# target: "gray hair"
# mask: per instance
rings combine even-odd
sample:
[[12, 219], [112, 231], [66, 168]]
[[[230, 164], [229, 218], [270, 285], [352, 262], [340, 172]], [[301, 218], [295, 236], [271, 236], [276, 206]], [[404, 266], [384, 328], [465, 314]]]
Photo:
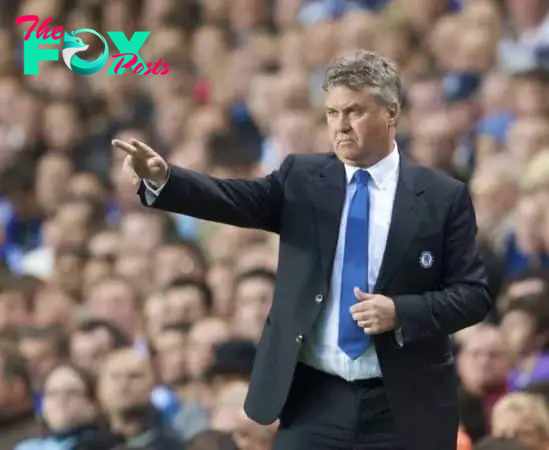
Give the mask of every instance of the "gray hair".
[[337, 58], [331, 62], [326, 71], [323, 86], [324, 91], [327, 91], [333, 87], [342, 85], [355, 90], [359, 90], [367, 86], [373, 88], [373, 92], [377, 100], [381, 105], [386, 106], [392, 103], [400, 103], [402, 96], [402, 87], [397, 66], [395, 62], [375, 52], [364, 50], [360, 50], [351, 54]]

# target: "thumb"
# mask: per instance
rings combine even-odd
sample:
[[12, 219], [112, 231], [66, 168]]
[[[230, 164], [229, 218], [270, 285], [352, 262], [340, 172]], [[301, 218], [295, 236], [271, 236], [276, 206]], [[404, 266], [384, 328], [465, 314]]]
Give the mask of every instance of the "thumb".
[[370, 294], [362, 291], [359, 287], [355, 287], [354, 290], [354, 294], [357, 299], [357, 300], [362, 301], [371, 299], [373, 296], [373, 294]]

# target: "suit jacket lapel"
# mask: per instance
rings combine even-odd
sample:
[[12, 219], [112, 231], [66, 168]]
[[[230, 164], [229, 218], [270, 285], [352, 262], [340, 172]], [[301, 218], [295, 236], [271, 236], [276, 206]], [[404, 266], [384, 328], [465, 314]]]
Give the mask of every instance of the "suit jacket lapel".
[[344, 166], [335, 155], [330, 155], [328, 161], [318, 169], [312, 172], [312, 182], [308, 184], [312, 201], [314, 219], [320, 253], [321, 262], [324, 275], [328, 286], [330, 282], [333, 263], [337, 242], [341, 217], [345, 195], [346, 183]]
[[411, 243], [418, 230], [418, 226], [420, 217], [419, 212], [418, 196], [425, 190], [420, 185], [417, 178], [417, 167], [408, 161], [401, 155], [399, 178], [396, 191], [390, 227], [386, 247], [377, 281], [374, 291], [379, 292], [386, 288], [395, 272], [403, 254]]

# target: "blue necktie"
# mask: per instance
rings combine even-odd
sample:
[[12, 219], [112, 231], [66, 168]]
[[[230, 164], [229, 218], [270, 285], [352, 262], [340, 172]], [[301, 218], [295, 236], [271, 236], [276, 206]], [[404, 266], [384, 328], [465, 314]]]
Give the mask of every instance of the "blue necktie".
[[351, 201], [347, 219], [341, 284], [338, 345], [352, 360], [357, 359], [371, 345], [371, 339], [358, 325], [350, 313], [350, 307], [358, 302], [353, 291], [354, 287], [358, 287], [364, 292], [368, 292], [368, 262], [369, 216], [370, 204], [368, 185], [370, 178], [369, 172], [362, 170], [357, 170], [352, 178], [356, 184], [356, 191]]

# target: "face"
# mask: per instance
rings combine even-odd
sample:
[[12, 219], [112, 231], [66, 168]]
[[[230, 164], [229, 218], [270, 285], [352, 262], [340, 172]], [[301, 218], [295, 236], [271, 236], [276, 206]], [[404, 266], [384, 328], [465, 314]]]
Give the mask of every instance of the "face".
[[527, 26], [536, 25], [540, 19], [544, 16], [543, 11], [547, 9], [547, 4], [542, 0], [505, 0], [506, 7], [514, 23], [520, 26]]
[[539, 223], [543, 213], [543, 210], [538, 199], [532, 196], [533, 197], [525, 197], [521, 198], [517, 205], [516, 212], [517, 217], [516, 232], [517, 244], [521, 250], [527, 253], [533, 253], [539, 250], [541, 243], [541, 235], [539, 227]]
[[34, 379], [34, 383], [36, 386], [40, 386], [46, 375], [58, 364], [59, 360], [54, 344], [51, 340], [45, 339], [37, 339], [25, 338], [20, 343], [20, 350], [27, 360], [29, 364], [31, 373]]
[[534, 319], [528, 314], [519, 310], [514, 310], [505, 314], [502, 320], [500, 328], [501, 328], [502, 334], [509, 350], [510, 354], [514, 361], [517, 361], [519, 358], [527, 353], [534, 337], [535, 327]]
[[474, 393], [480, 393], [491, 387], [500, 385], [505, 382], [509, 368], [508, 353], [501, 335], [497, 329], [489, 328], [479, 328], [468, 336], [458, 357], [458, 371], [464, 385], [467, 390]]
[[509, 132], [509, 137], [506, 143], [506, 149], [515, 159], [518, 163], [524, 163], [531, 159], [534, 155], [544, 148], [549, 142], [549, 133], [548, 129], [549, 123], [547, 120], [539, 118], [523, 118], [516, 122]]
[[91, 174], [77, 174], [71, 178], [68, 187], [68, 191], [74, 198], [91, 199], [98, 202], [104, 202], [106, 195], [105, 189], [100, 180], [95, 176]]
[[88, 249], [91, 255], [100, 258], [105, 257], [109, 257], [117, 254], [119, 246], [120, 240], [120, 236], [115, 232], [108, 231], [104, 231], [95, 235], [89, 242]]
[[140, 254], [123, 254], [118, 257], [115, 266], [115, 270], [117, 275], [121, 276], [130, 282], [139, 293], [146, 294], [152, 289], [152, 272], [151, 261], [148, 255], [139, 253]]
[[541, 81], [530, 77], [522, 77], [517, 79], [513, 83], [516, 113], [520, 116], [530, 116], [542, 114], [546, 112], [549, 106], [549, 86]]
[[219, 28], [211, 26], [206, 26], [199, 29], [193, 34], [192, 53], [193, 62], [197, 65], [199, 69], [208, 71], [210, 67], [217, 65], [220, 60], [223, 60], [223, 55], [226, 54], [227, 50], [222, 33]]
[[350, 52], [361, 48], [368, 47], [373, 43], [377, 32], [378, 24], [376, 16], [368, 12], [359, 10], [357, 11], [351, 11], [345, 14], [340, 21], [338, 33], [339, 47], [342, 52]]
[[130, 350], [125, 350], [111, 355], [103, 367], [100, 376], [98, 393], [102, 406], [109, 412], [121, 412], [139, 406], [147, 405], [154, 385], [152, 370], [147, 360], [142, 356]]
[[169, 316], [167, 303], [164, 296], [157, 292], [147, 298], [144, 307], [144, 318], [147, 335], [151, 338], [153, 338], [158, 335], [164, 326], [167, 325], [167, 319]]
[[186, 338], [184, 334], [180, 332], [171, 330], [162, 332], [156, 337], [154, 341], [157, 354], [156, 359], [160, 377], [163, 383], [174, 386], [173, 385], [184, 380], [186, 376], [187, 355], [186, 348]]
[[167, 245], [159, 248], [155, 254], [155, 262], [153, 268], [155, 275], [155, 282], [160, 286], [165, 286], [177, 278], [183, 276], [201, 276], [201, 270], [198, 264], [195, 260], [193, 254], [184, 247], [172, 246]]
[[89, 222], [92, 212], [91, 206], [83, 202], [81, 203], [73, 203], [65, 205], [58, 210], [56, 218], [56, 222], [60, 227], [62, 239], [62, 243], [67, 245], [80, 246], [84, 245], [89, 233]]
[[70, 344], [70, 350], [71, 360], [77, 365], [83, 369], [97, 376], [104, 362], [113, 348], [113, 343], [106, 329], [99, 328], [93, 331], [87, 332], [77, 332], [71, 337]]
[[45, 211], [54, 211], [62, 198], [64, 193], [72, 171], [72, 166], [69, 159], [63, 156], [52, 156], [41, 158], [38, 168], [36, 184], [36, 192], [39, 203]]
[[371, 166], [384, 157], [392, 150], [394, 137], [398, 114], [398, 108], [395, 104], [388, 109], [382, 106], [377, 102], [371, 88], [367, 87], [357, 91], [342, 85], [337, 85], [328, 90], [326, 97], [326, 110], [328, 129], [334, 151], [342, 162], [356, 166]]
[[483, 227], [489, 228], [495, 223], [505, 218], [513, 208], [517, 198], [518, 191], [518, 187], [514, 179], [501, 170], [494, 170], [493, 164], [491, 164], [482, 169], [476, 170], [470, 184], [472, 194], [479, 227]]
[[92, 289], [88, 298], [87, 306], [92, 317], [111, 321], [125, 331], [129, 336], [133, 336], [137, 327], [138, 314], [136, 310], [136, 302], [132, 291], [129, 286], [120, 281], [114, 280], [112, 281], [104, 282]]
[[271, 307], [274, 289], [273, 283], [269, 280], [257, 277], [241, 282], [237, 290], [236, 295], [235, 328], [238, 333], [255, 340], [259, 339], [262, 330], [267, 316]]
[[214, 308], [215, 314], [224, 317], [228, 316], [230, 314], [232, 307], [232, 294], [234, 283], [234, 274], [232, 268], [224, 265], [215, 265], [208, 272], [207, 281], [213, 292], [214, 300]]
[[277, 120], [275, 128], [275, 137], [284, 153], [313, 153], [314, 140], [310, 138], [314, 133], [315, 125], [313, 118], [308, 114], [300, 112], [286, 112]]
[[167, 305], [171, 323], [177, 323], [181, 322], [186, 323], [193, 323], [205, 316], [207, 312], [204, 305], [202, 292], [195, 287], [191, 286], [182, 288], [172, 289], [166, 294]]
[[64, 291], [53, 289], [39, 291], [35, 297], [34, 316], [34, 321], [37, 325], [46, 326], [54, 325], [69, 326], [72, 322], [74, 313], [73, 308], [73, 300]]
[[109, 261], [103, 260], [99, 258], [91, 258], [86, 264], [84, 268], [83, 273], [82, 295], [87, 296], [91, 290], [92, 291], [94, 287], [102, 278], [106, 278], [113, 275], [113, 269], [112, 265]]
[[24, 296], [18, 292], [5, 292], [0, 294], [0, 330], [11, 327], [17, 327], [27, 325], [31, 318], [27, 308]]
[[451, 156], [454, 152], [455, 145], [454, 138], [454, 134], [452, 130], [448, 114], [444, 112], [438, 113], [430, 113], [420, 116], [412, 122], [412, 143], [411, 154], [415, 161], [426, 166], [435, 168], [447, 166], [451, 160]]
[[177, 99], [166, 100], [160, 104], [158, 115], [157, 126], [160, 136], [165, 144], [174, 145], [178, 143], [182, 136], [183, 127], [181, 125], [182, 123], [186, 123], [191, 112], [192, 105], [188, 101], [176, 98]]
[[417, 26], [421, 28], [429, 28], [444, 11], [446, 7], [444, 2], [440, 2], [439, 0], [403, 0], [399, 2], [405, 12], [407, 18], [408, 18]]
[[55, 260], [54, 277], [56, 286], [68, 294], [77, 295], [80, 291], [84, 266], [84, 263], [77, 255], [65, 254], [60, 256]]
[[492, 426], [492, 432], [494, 436], [516, 439], [528, 449], [535, 450], [542, 450], [546, 448], [548, 437], [543, 431], [543, 428], [531, 412], [524, 410], [515, 410], [510, 408], [507, 410], [500, 410], [499, 413], [494, 415]]
[[202, 107], [193, 113], [186, 126], [185, 134], [190, 141], [202, 141], [212, 134], [218, 132], [222, 132], [227, 130], [227, 120], [222, 110], [215, 107]]
[[48, 107], [45, 113], [43, 131], [45, 140], [48, 146], [53, 149], [67, 152], [72, 150], [78, 139], [79, 133], [79, 124], [77, 118], [76, 112], [72, 106], [58, 104]]
[[146, 252], [151, 251], [160, 245], [162, 238], [162, 225], [159, 219], [156, 217], [139, 214], [130, 214], [123, 219], [121, 225], [121, 234], [122, 240], [121, 244], [123, 249]]
[[228, 340], [230, 334], [228, 326], [226, 322], [220, 319], [206, 319], [194, 325], [189, 334], [188, 357], [188, 363], [189, 375], [196, 377], [202, 375], [211, 363], [213, 347], [219, 343]]
[[88, 396], [85, 384], [78, 374], [68, 367], [59, 367], [50, 374], [45, 382], [43, 404], [43, 415], [46, 422], [53, 431], [60, 431], [69, 429], [79, 425], [87, 424], [94, 420], [97, 414], [97, 408]]

